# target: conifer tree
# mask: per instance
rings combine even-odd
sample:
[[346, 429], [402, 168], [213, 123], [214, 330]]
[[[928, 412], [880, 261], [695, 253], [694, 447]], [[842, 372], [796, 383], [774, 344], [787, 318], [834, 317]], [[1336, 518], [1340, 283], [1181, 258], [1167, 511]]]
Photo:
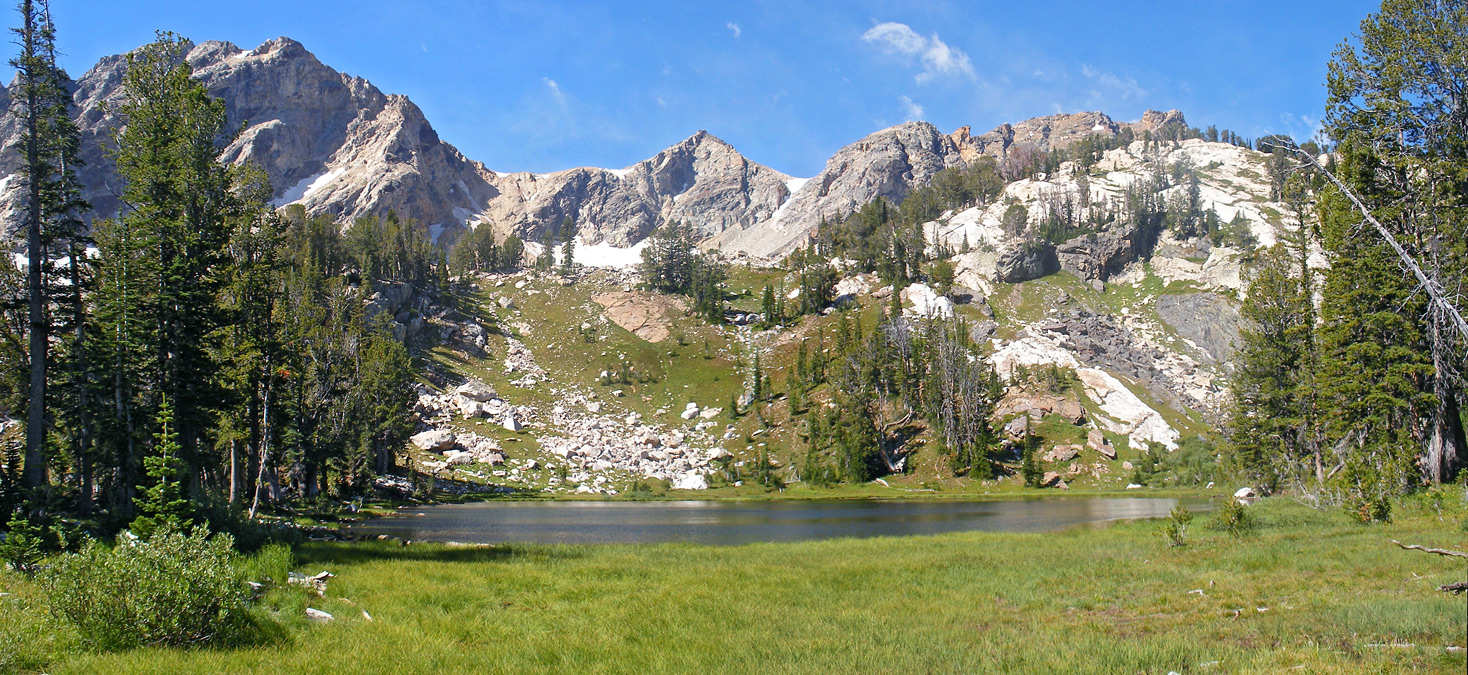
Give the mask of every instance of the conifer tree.
[[186, 531], [192, 526], [193, 506], [183, 492], [182, 475], [184, 471], [172, 409], [166, 395], [161, 400], [157, 414], [159, 430], [155, 435], [153, 451], [144, 459], [145, 473], [152, 483], [141, 487], [142, 495], [134, 500], [139, 513], [130, 526], [134, 533], [145, 539], [160, 529]]
[[568, 275], [574, 270], [574, 251], [576, 242], [577, 228], [575, 222], [569, 217], [565, 217], [562, 222], [560, 232], [563, 242], [561, 249], [561, 266], [563, 275]]

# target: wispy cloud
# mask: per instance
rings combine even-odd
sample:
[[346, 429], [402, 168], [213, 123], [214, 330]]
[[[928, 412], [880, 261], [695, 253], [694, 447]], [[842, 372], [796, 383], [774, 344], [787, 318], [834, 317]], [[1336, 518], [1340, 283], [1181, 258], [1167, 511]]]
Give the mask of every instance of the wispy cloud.
[[567, 99], [565, 94], [555, 80], [548, 77], [543, 77], [543, 82], [549, 89], [552, 96], [558, 105], [564, 109], [567, 107]]
[[922, 120], [926, 109], [921, 105], [915, 102], [906, 95], [901, 95], [899, 99], [906, 121], [913, 121]]
[[950, 77], [974, 79], [975, 73], [968, 54], [942, 41], [936, 33], [930, 36], [923, 36], [906, 24], [894, 22], [885, 22], [877, 24], [863, 34], [861, 40], [877, 46], [887, 53], [902, 56], [921, 65], [921, 71], [914, 77], [918, 83], [925, 83], [941, 77]]
[[741, 27], [737, 23], [731, 22], [726, 22], [726, 28], [732, 32], [734, 38], [739, 38], [742, 33]]
[[1096, 69], [1087, 64], [1082, 64], [1081, 70], [1084, 77], [1091, 81], [1094, 86], [1092, 91], [1093, 97], [1107, 98], [1138, 99], [1145, 97], [1148, 92], [1140, 86], [1133, 77], [1122, 77], [1112, 73]]

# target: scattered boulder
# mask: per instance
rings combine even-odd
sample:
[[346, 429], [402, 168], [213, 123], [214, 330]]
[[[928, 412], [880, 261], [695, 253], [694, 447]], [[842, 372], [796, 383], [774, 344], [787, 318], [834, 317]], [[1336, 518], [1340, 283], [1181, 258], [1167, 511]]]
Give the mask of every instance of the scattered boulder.
[[1074, 445], [1057, 445], [1043, 456], [1044, 461], [1051, 462], [1067, 462], [1073, 460], [1079, 456], [1080, 446]]
[[305, 608], [305, 615], [308, 620], [317, 623], [328, 623], [334, 620], [334, 616], [326, 612], [309, 607]]
[[1246, 503], [1251, 500], [1258, 499], [1258, 494], [1250, 487], [1243, 487], [1234, 492], [1233, 498], [1238, 501]]
[[441, 429], [432, 429], [410, 437], [410, 441], [421, 450], [439, 452], [453, 447], [455, 443], [455, 436], [453, 432]]
[[469, 400], [484, 403], [499, 398], [496, 391], [488, 385], [478, 380], [471, 379], [458, 387], [456, 390], [459, 396]]
[[678, 490], [703, 490], [708, 488], [707, 482], [703, 475], [695, 473], [686, 473], [678, 477], [672, 484], [672, 488]]
[[1004, 431], [1012, 440], [1019, 440], [1023, 438], [1027, 435], [1029, 428], [1029, 416], [1020, 416], [1011, 421], [1004, 426]]
[[293, 572], [288, 572], [288, 584], [293, 585], [300, 586], [315, 593], [316, 595], [321, 596], [325, 594], [328, 580], [336, 576], [327, 571], [323, 571], [319, 573], [308, 577], [301, 573]]
[[1043, 475], [1040, 483], [1042, 487], [1052, 487], [1062, 482], [1062, 477], [1060, 473], [1056, 472], [1045, 472]]
[[502, 425], [504, 429], [513, 432], [519, 432], [523, 428], [521, 423], [514, 414], [510, 414], [505, 417]]
[[1114, 447], [1099, 429], [1092, 429], [1088, 434], [1087, 447], [1112, 460], [1116, 459], [1116, 452]]

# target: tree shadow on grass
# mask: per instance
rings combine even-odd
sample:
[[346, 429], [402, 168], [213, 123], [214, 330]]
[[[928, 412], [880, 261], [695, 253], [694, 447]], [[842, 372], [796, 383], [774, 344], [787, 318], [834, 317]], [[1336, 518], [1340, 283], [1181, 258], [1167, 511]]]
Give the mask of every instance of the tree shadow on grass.
[[299, 565], [303, 567], [338, 564], [356, 564], [380, 561], [406, 561], [468, 563], [565, 560], [585, 557], [585, 552], [574, 547], [561, 545], [519, 544], [512, 543], [488, 545], [465, 545], [430, 543], [405, 543], [398, 541], [333, 542], [307, 542], [296, 547], [295, 554]]

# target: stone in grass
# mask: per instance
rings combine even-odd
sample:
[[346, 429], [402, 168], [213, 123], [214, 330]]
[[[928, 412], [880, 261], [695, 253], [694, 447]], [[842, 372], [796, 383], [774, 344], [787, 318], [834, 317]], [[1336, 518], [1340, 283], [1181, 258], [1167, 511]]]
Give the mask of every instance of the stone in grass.
[[1041, 487], [1050, 487], [1062, 482], [1062, 475], [1056, 472], [1045, 472], [1042, 477], [1041, 482]]
[[673, 482], [672, 488], [678, 490], [703, 490], [708, 488], [706, 480], [701, 474], [693, 473], [688, 473], [680, 476]]
[[478, 380], [471, 379], [458, 387], [456, 391], [463, 398], [483, 403], [496, 399], [498, 396], [493, 388]]
[[522, 425], [516, 417], [512, 414], [506, 416], [502, 425], [504, 429], [513, 432], [519, 432], [523, 428]]
[[680, 417], [685, 420], [690, 420], [699, 415], [699, 410], [696, 406], [685, 409], [681, 414]]
[[1048, 462], [1065, 462], [1073, 460], [1079, 456], [1080, 446], [1074, 445], [1058, 445], [1044, 455], [1043, 459]]
[[415, 446], [424, 451], [441, 451], [446, 450], [454, 446], [456, 440], [455, 436], [451, 431], [440, 429], [432, 429], [413, 436], [409, 439]]
[[312, 622], [323, 623], [327, 623], [334, 620], [334, 616], [326, 612], [309, 607], [308, 606], [305, 610], [306, 618]]
[[1116, 459], [1116, 452], [1114, 447], [1099, 429], [1093, 429], [1088, 432], [1087, 447], [1088, 447], [1111, 460]]

